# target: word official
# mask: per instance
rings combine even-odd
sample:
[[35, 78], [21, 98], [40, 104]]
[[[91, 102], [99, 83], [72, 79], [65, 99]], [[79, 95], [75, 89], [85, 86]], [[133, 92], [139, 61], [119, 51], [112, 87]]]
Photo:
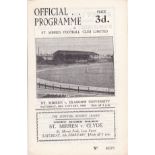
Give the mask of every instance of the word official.
[[53, 26], [57, 25], [55, 26], [64, 25], [81, 25], [81, 18], [80, 16], [76, 17], [73, 16], [73, 13], [71, 17], [68, 16], [67, 10], [64, 6], [64, 8], [35, 8], [34, 11], [34, 15], [37, 16], [34, 20], [35, 27], [36, 26]]

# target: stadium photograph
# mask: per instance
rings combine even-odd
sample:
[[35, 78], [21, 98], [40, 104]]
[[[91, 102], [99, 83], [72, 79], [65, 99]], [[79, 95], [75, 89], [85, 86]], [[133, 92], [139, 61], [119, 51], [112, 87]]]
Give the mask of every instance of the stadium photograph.
[[90, 38], [83, 37], [79, 38], [75, 37], [71, 38], [36, 38], [35, 43], [36, 41], [36, 86], [37, 98], [54, 98], [77, 97], [82, 97], [111, 96], [115, 95], [114, 80], [114, 56], [113, 37], [109, 36], [103, 37], [88, 37]]

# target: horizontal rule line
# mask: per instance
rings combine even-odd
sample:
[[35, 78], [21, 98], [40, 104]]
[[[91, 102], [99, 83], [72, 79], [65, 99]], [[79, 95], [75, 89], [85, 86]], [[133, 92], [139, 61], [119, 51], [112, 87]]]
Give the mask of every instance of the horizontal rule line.
[[83, 112], [114, 112], [114, 110], [95, 110], [87, 111], [89, 110], [85, 111], [82, 111], [84, 110], [80, 111], [76, 110], [77, 111], [52, 111], [46, 112], [48, 111], [42, 112], [44, 111], [40, 112], [37, 112], [37, 114], [41, 114], [50, 113], [70, 113]]
[[85, 109], [83, 110], [88, 109], [95, 109], [108, 108], [106, 109], [111, 108], [116, 108], [114, 107], [100, 107], [98, 108], [56, 108], [50, 109], [52, 108], [46, 109], [41, 109], [43, 108], [35, 109], [36, 110], [74, 110]]
[[57, 141], [77, 141], [81, 140], [79, 141], [85, 140], [83, 141], [88, 140], [88, 141], [91, 140], [114, 140], [117, 138], [115, 137], [113, 138], [102, 138], [90, 139], [92, 138], [88, 139], [60, 139], [46, 140], [38, 140], [38, 142], [47, 142], [52, 141], [50, 142], [54, 141], [52, 142]]

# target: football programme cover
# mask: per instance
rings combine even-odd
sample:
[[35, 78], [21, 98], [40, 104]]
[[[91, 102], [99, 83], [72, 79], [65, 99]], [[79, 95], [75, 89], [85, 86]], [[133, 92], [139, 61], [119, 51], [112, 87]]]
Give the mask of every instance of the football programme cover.
[[104, 155], [128, 155], [127, 144], [127, 0], [99, 0], [91, 1], [87, 0], [83, 1], [79, 0], [28, 0], [28, 155]]

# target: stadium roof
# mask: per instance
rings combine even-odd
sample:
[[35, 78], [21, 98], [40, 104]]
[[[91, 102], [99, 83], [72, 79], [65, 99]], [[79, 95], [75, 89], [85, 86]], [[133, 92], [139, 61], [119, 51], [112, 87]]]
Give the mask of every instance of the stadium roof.
[[73, 51], [69, 50], [71, 51], [67, 50], [59, 50], [55, 52], [54, 55], [56, 54], [60, 54], [67, 55], [68, 54], [75, 55], [73, 54], [78, 55], [76, 54], [83, 55], [95, 55], [93, 56], [98, 55], [100, 55], [94, 52], [84, 51]]

